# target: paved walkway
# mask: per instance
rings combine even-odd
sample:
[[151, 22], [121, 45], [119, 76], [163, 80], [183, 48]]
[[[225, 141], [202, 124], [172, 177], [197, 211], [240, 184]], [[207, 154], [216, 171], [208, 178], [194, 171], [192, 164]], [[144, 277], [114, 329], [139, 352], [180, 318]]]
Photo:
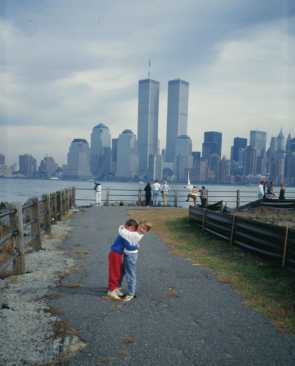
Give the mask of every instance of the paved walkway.
[[110, 301], [105, 296], [107, 277], [107, 255], [110, 245], [116, 234], [118, 225], [127, 219], [127, 208], [100, 208], [93, 207], [76, 214], [72, 221], [73, 232], [64, 245], [71, 251], [87, 250], [88, 254], [79, 258], [81, 262], [80, 270], [64, 279], [63, 283], [81, 283], [81, 288], [68, 288], [62, 287], [58, 290], [64, 295], [53, 303], [59, 308], [63, 308], [65, 316], [80, 332], [81, 337], [89, 344], [86, 348], [69, 361], [69, 366], [116, 365], [144, 366], [159, 365], [178, 365], [219, 366], [226, 365], [253, 366], [260, 365], [295, 366], [295, 337], [281, 335], [270, 321], [245, 306], [241, 297], [227, 285], [220, 283], [205, 268], [194, 266], [184, 258], [171, 256], [166, 246], [155, 234], [148, 234], [143, 241], [138, 264], [138, 287], [137, 298], [129, 303]]

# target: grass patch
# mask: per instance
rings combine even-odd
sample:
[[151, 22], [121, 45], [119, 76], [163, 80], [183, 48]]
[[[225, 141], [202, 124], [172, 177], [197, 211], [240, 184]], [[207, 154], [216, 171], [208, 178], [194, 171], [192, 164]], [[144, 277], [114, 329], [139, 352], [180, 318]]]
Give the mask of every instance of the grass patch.
[[184, 209], [130, 209], [128, 215], [139, 220], [147, 220], [153, 223], [153, 231], [160, 236], [162, 240], [166, 242], [174, 255], [180, 255], [190, 259], [193, 265], [204, 265], [212, 271], [220, 282], [229, 284], [239, 292], [245, 300], [246, 304], [273, 320], [276, 325], [280, 330], [295, 334], [295, 275], [289, 271], [281, 269], [278, 265], [271, 261], [262, 259], [235, 246], [231, 246], [227, 241], [218, 239], [200, 229], [197, 224], [188, 220], [188, 211]]

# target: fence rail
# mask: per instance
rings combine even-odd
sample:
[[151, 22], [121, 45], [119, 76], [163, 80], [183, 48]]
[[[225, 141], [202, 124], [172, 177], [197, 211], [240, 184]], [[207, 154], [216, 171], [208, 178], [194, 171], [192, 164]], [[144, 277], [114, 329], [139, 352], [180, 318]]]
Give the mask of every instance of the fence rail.
[[240, 246], [246, 249], [264, 256], [271, 257], [279, 261], [282, 267], [287, 267], [295, 271], [295, 230], [291, 229], [287, 226], [281, 226], [255, 221], [234, 215], [217, 212], [211, 212], [207, 209], [196, 207], [189, 207], [189, 218], [199, 224], [202, 229], [230, 242], [230, 244]]
[[40, 250], [42, 245], [41, 238], [42, 232], [49, 234], [51, 231], [51, 225], [57, 221], [62, 220], [69, 210], [75, 206], [75, 188], [73, 187], [65, 190], [43, 195], [41, 199], [36, 198], [32, 198], [24, 204], [9, 204], [8, 209], [3, 210], [0, 214], [0, 271], [6, 270], [12, 263], [12, 272], [16, 274], [21, 274], [25, 272], [25, 253], [30, 247], [30, 250]]

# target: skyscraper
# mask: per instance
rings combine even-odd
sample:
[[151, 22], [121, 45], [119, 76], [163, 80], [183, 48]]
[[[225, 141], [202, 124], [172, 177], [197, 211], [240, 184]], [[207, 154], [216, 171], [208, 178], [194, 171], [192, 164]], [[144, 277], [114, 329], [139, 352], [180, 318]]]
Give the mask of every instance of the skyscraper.
[[69, 178], [88, 178], [91, 176], [90, 167], [89, 160], [90, 162], [90, 152], [88, 143], [85, 139], [75, 138], [71, 143], [67, 157], [67, 166], [64, 175]]
[[139, 160], [139, 169], [141, 174], [146, 175], [149, 167], [149, 160], [151, 155], [158, 155], [158, 124], [159, 102], [159, 91], [160, 83], [157, 81], [149, 79], [139, 80], [138, 99], [138, 123], [137, 127]]
[[116, 176], [120, 178], [133, 178], [137, 173], [138, 166], [137, 149], [137, 143], [135, 134], [131, 130], [127, 129], [122, 132], [119, 137], [117, 143], [117, 163]]
[[108, 176], [111, 172], [111, 165], [112, 161], [111, 150], [111, 137], [109, 129], [105, 124], [101, 123], [94, 127], [91, 134], [90, 162], [91, 171], [94, 177], [100, 178]]
[[179, 79], [169, 81], [168, 86], [168, 97], [167, 120], [166, 143], [166, 162], [175, 162], [175, 152], [176, 140], [177, 136], [183, 135], [187, 135], [188, 106], [189, 90], [189, 83]]
[[0, 165], [5, 165], [5, 155], [4, 155], [0, 153]]
[[175, 156], [176, 155], [175, 169], [177, 180], [182, 182], [187, 181], [187, 175], [188, 171], [190, 171], [192, 167], [193, 158], [192, 157], [192, 142], [190, 137], [186, 135], [181, 135], [176, 138]]
[[262, 131], [252, 130], [250, 132], [250, 146], [256, 150], [256, 157], [260, 157], [263, 156], [266, 150], [266, 132]]
[[35, 176], [37, 169], [37, 162], [35, 158], [32, 155], [26, 154], [19, 156], [19, 170], [20, 174], [22, 174], [27, 177], [31, 177]]
[[221, 159], [222, 139], [222, 133], [214, 131], [208, 131], [204, 133], [204, 141], [202, 145], [202, 157], [207, 159], [213, 154], [217, 154]]

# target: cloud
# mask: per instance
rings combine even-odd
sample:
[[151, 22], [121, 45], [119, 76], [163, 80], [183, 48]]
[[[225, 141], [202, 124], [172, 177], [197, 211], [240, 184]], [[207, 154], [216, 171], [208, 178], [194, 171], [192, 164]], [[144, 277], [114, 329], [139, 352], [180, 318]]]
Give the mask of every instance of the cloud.
[[[65, 161], [70, 139], [80, 136], [89, 139], [92, 127], [99, 122], [106, 122], [115, 138], [124, 128], [130, 128], [136, 133], [137, 119], [137, 94], [138, 80], [147, 76], [147, 60], [152, 58], [152, 77], [161, 82], [160, 138], [164, 147], [166, 132], [167, 81], [180, 76], [190, 82], [189, 130], [195, 149], [200, 149], [204, 129], [215, 129], [224, 131], [224, 151], [227, 155], [234, 135], [247, 135], [251, 128], [267, 129], [271, 133], [275, 133], [281, 127], [292, 130], [294, 108], [291, 102], [294, 98], [294, 26], [295, 2], [289, 1], [263, 0], [259, 1], [209, 0], [205, 3], [192, 0], [174, 1], [152, 0], [147, 2], [107, 0], [103, 1], [89, 0], [83, 3], [73, 0], [70, 7], [67, 1], [50, 0], [21, 2], [10, 0], [0, 6], [0, 45], [4, 52], [0, 57], [0, 82], [4, 89], [0, 96], [0, 132], [4, 149], [10, 160], [14, 160], [19, 153], [34, 151], [39, 160], [47, 153], [52, 154], [60, 163]], [[58, 138], [58, 149], [50, 150], [50, 146], [55, 146]], [[15, 145], [14, 149], [6, 150], [8, 145]]]

